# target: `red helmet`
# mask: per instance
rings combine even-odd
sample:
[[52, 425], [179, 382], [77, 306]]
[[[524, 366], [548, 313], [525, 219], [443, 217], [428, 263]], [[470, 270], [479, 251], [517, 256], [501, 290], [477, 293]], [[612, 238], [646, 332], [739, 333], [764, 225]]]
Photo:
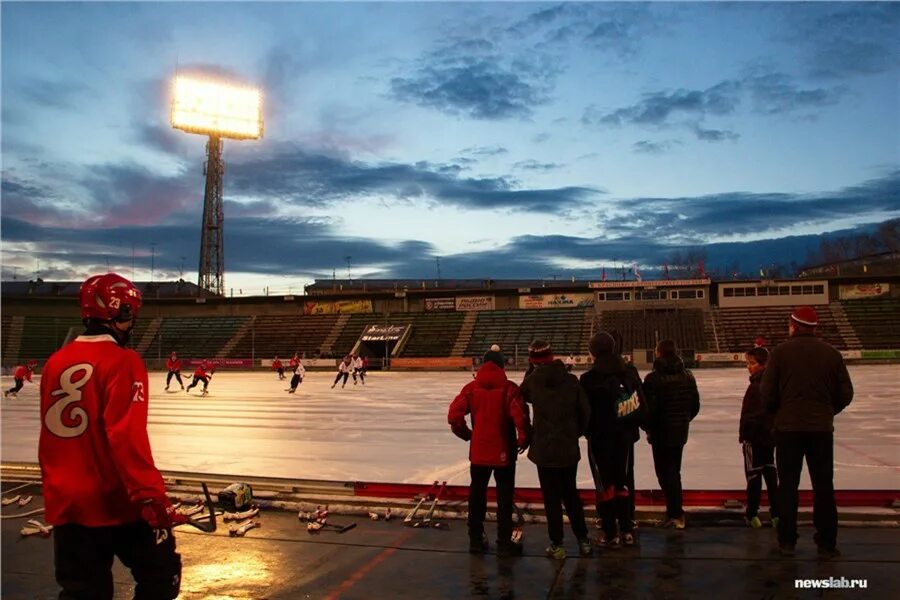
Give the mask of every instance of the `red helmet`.
[[139, 310], [142, 305], [142, 296], [140, 291], [128, 280], [115, 273], [108, 273], [104, 275], [92, 276], [82, 284], [79, 295], [82, 319], [93, 318], [106, 321], [126, 321], [137, 317]]
[[28, 369], [32, 369], [37, 366], [38, 362], [37, 360], [31, 359], [26, 362], [26, 366]]

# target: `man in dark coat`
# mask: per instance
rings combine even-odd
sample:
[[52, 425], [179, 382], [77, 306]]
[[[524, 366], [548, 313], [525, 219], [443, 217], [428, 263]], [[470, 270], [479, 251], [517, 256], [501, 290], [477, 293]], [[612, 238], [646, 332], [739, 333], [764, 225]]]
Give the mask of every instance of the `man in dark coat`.
[[769, 410], [775, 413], [776, 462], [780, 480], [778, 537], [779, 547], [783, 555], [793, 555], [797, 539], [798, 488], [804, 456], [808, 467], [814, 495], [814, 509], [815, 541], [822, 557], [829, 558], [839, 554], [836, 548], [838, 521], [833, 482], [833, 418], [852, 402], [853, 387], [841, 353], [815, 336], [819, 316], [811, 306], [795, 308], [789, 319], [789, 339], [772, 350], [761, 384], [760, 393]]
[[529, 346], [529, 360], [535, 368], [521, 384], [521, 392], [525, 401], [533, 406], [533, 437], [528, 457], [536, 464], [546, 513], [551, 544], [546, 550], [547, 554], [558, 561], [564, 559], [562, 505], [564, 505], [574, 533], [579, 542], [579, 551], [582, 556], [589, 556], [592, 552], [582, 504], [576, 485], [577, 465], [580, 459], [579, 437], [586, 433], [590, 416], [588, 399], [577, 378], [568, 372], [563, 362], [554, 358], [550, 343], [536, 339]]
[[658, 343], [652, 372], [647, 375], [644, 381], [644, 391], [649, 405], [650, 419], [645, 426], [651, 446], [657, 478], [666, 498], [667, 518], [662, 526], [683, 529], [686, 523], [682, 502], [681, 468], [684, 446], [687, 442], [690, 422], [699, 413], [700, 401], [697, 385], [692, 373], [685, 367], [673, 340], [663, 340]]
[[752, 528], [760, 528], [762, 523], [758, 516], [763, 478], [767, 486], [773, 528], [778, 526], [778, 479], [774, 455], [775, 449], [774, 426], [774, 418], [761, 401], [759, 392], [761, 380], [768, 361], [769, 352], [763, 347], [757, 346], [745, 353], [750, 382], [743, 398], [739, 429], [739, 441], [742, 445], [747, 486], [746, 520]]
[[[504, 369], [504, 356], [493, 350], [486, 353], [474, 380], [465, 385], [449, 407], [448, 421], [454, 434], [470, 443], [470, 472], [471, 476], [468, 524], [471, 554], [482, 554], [488, 549], [484, 528], [487, 500], [487, 488], [492, 472], [495, 480], [497, 493], [497, 553], [501, 555], [522, 555], [522, 545], [512, 541], [512, 518], [516, 460], [517, 452], [524, 452], [527, 448], [531, 431], [529, 415], [516, 384], [507, 379]], [[465, 417], [471, 414], [472, 428], [468, 426]]]

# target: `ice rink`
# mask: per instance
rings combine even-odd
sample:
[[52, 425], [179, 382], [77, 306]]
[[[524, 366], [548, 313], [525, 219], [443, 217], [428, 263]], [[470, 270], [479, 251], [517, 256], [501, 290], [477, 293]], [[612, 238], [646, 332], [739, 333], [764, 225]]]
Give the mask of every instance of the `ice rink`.
[[[460, 388], [472, 378], [470, 373], [371, 372], [365, 386], [349, 383], [345, 389], [330, 389], [334, 373], [310, 372], [295, 396], [287, 393], [287, 381], [279, 381], [273, 372], [218, 372], [211, 381], [209, 396], [164, 391], [165, 373], [150, 373], [150, 434], [155, 459], [160, 469], [215, 473], [349, 481], [426, 482], [443, 478], [454, 484], [468, 484], [467, 444], [452, 435], [446, 422], [447, 406]], [[897, 396], [900, 369], [897, 365], [852, 366], [850, 370], [855, 390], [854, 403], [835, 419], [835, 484], [837, 489], [900, 489], [900, 403]], [[690, 439], [684, 453], [683, 480], [685, 489], [742, 489], [745, 484], [737, 434], [741, 400], [748, 380], [745, 369], [695, 370], [701, 395], [701, 412], [692, 424]], [[27, 384], [17, 397], [2, 400], [2, 461], [36, 462], [39, 418], [37, 385]], [[636, 449], [636, 486], [640, 489], [657, 489], [648, 443], [642, 438]], [[516, 485], [537, 488], [536, 468], [524, 457], [519, 463]], [[580, 487], [592, 487], [584, 449], [578, 477]], [[12, 385], [11, 377], [2, 377], [4, 390]], [[522, 372], [510, 372], [513, 381], [521, 381]], [[802, 487], [810, 487], [806, 475]]]

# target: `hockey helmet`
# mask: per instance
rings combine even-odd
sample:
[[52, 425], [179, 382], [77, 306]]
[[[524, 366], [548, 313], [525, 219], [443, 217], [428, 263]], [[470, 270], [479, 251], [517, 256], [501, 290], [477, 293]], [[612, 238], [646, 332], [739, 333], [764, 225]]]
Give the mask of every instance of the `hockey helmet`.
[[142, 294], [130, 281], [115, 273], [108, 273], [103, 275], [92, 276], [82, 284], [79, 294], [82, 320], [92, 318], [107, 321], [126, 321], [136, 318], [142, 303]]

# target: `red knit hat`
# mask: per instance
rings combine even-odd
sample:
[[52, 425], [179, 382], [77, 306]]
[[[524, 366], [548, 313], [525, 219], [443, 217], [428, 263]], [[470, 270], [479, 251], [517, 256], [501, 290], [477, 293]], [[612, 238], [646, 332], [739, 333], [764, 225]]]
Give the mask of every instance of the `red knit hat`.
[[552, 362], [554, 359], [552, 348], [549, 342], [541, 340], [533, 340], [529, 346], [529, 360], [535, 364], [544, 364]]
[[791, 320], [799, 324], [809, 327], [816, 327], [818, 323], [818, 316], [816, 310], [809, 306], [802, 306], [795, 309], [790, 316]]

